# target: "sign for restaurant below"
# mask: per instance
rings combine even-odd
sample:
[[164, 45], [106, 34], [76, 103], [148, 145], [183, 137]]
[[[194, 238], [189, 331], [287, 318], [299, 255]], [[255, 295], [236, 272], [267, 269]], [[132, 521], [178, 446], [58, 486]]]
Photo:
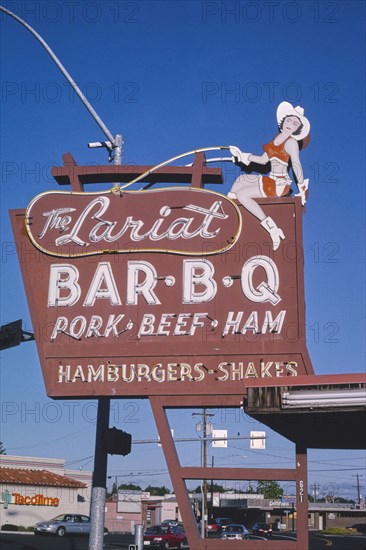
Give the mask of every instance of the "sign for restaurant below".
[[135, 191], [114, 190], [97, 193], [48, 192], [35, 197], [25, 211], [10, 211], [14, 232], [47, 392], [52, 397], [183, 395], [239, 394], [245, 390], [245, 379], [295, 376], [314, 372], [306, 348], [304, 305], [301, 202], [298, 198], [258, 199], [270, 217], [276, 220], [286, 237], [276, 248], [267, 232], [241, 204], [219, 193], [198, 188], [163, 188], [155, 190]]
[[141, 513], [142, 507], [142, 501], [150, 499], [150, 493], [145, 491], [133, 490], [118, 490], [117, 505], [117, 513]]
[[25, 506], [44, 506], [59, 507], [59, 498], [53, 497], [47, 497], [40, 493], [38, 493], [32, 496], [28, 495], [23, 495], [17, 492], [10, 493], [6, 490], [2, 495], [2, 500], [4, 504], [4, 508], [7, 508], [9, 504]]

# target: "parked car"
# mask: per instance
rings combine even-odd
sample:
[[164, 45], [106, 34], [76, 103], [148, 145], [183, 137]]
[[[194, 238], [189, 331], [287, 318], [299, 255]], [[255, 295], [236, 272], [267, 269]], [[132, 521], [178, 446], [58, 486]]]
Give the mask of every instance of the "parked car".
[[245, 525], [239, 524], [228, 524], [223, 532], [221, 536], [221, 539], [226, 540], [248, 540], [249, 538], [249, 532]]
[[366, 523], [357, 523], [359, 524], [354, 524], [350, 526], [347, 526], [346, 529], [348, 529], [352, 531], [358, 531], [356, 532], [366, 533]]
[[268, 536], [268, 537], [272, 536], [272, 527], [267, 523], [262, 522], [258, 522], [253, 525], [252, 530], [253, 535], [264, 536]]
[[34, 527], [34, 534], [54, 534], [60, 537], [70, 534], [90, 534], [90, 517], [88, 516], [77, 514], [61, 514], [48, 521], [38, 522]]
[[220, 528], [220, 532], [225, 530], [227, 525], [235, 523], [233, 519], [232, 518], [224, 517], [217, 517], [219, 518], [215, 518], [216, 523], [218, 524]]
[[180, 527], [168, 525], [155, 525], [146, 529], [144, 536], [144, 548], [150, 547], [153, 548], [157, 548], [167, 550], [171, 548], [177, 548], [180, 550], [186, 547], [187, 541], [185, 533]]
[[220, 525], [218, 524], [216, 520], [208, 520], [207, 523], [207, 533], [208, 535], [212, 534], [213, 535], [219, 533], [221, 530]]
[[166, 519], [161, 522], [161, 525], [163, 525], [178, 526], [179, 524], [180, 523], [176, 520], [170, 519]]

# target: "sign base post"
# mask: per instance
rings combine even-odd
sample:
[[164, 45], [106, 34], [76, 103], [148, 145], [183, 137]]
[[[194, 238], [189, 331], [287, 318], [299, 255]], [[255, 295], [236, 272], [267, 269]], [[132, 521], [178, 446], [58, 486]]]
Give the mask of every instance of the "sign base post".
[[89, 540], [89, 550], [102, 550], [104, 541], [104, 518], [106, 495], [106, 486], [107, 464], [108, 454], [103, 445], [103, 433], [109, 426], [110, 402], [110, 398], [102, 398], [98, 400], [98, 409], [96, 433], [95, 456], [94, 462], [93, 483], [91, 498], [91, 528]]

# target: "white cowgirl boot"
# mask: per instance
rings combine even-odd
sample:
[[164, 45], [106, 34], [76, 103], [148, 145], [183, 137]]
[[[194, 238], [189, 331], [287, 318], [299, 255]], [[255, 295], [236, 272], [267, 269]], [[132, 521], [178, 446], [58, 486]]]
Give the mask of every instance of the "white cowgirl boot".
[[261, 220], [261, 224], [264, 228], [270, 235], [272, 239], [273, 245], [273, 250], [275, 251], [279, 247], [281, 240], [285, 239], [285, 236], [282, 230], [283, 229], [278, 228], [276, 224], [271, 217], [266, 217], [262, 222]]

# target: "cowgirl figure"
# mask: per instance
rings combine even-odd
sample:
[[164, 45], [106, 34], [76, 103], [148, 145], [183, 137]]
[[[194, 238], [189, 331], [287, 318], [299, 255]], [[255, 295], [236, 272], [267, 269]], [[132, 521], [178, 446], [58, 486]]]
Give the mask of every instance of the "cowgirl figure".
[[271, 141], [263, 146], [264, 152], [261, 156], [243, 152], [235, 146], [231, 146], [230, 150], [236, 162], [248, 165], [252, 162], [264, 165], [270, 162], [271, 170], [268, 176], [249, 174], [242, 174], [237, 178], [228, 194], [228, 198], [237, 199], [250, 212], [260, 220], [261, 224], [270, 235], [273, 243], [273, 250], [277, 249], [285, 236], [283, 232], [270, 217], [266, 216], [262, 209], [254, 199], [262, 197], [284, 197], [289, 193], [292, 182], [288, 174], [290, 161], [299, 191], [297, 196], [301, 196], [302, 206], [306, 201], [306, 193], [308, 188], [309, 180], [304, 178], [299, 156], [299, 142], [308, 136], [310, 131], [310, 123], [304, 115], [304, 110], [300, 107], [293, 107], [289, 102], [282, 102], [277, 109], [277, 120], [279, 132]]

